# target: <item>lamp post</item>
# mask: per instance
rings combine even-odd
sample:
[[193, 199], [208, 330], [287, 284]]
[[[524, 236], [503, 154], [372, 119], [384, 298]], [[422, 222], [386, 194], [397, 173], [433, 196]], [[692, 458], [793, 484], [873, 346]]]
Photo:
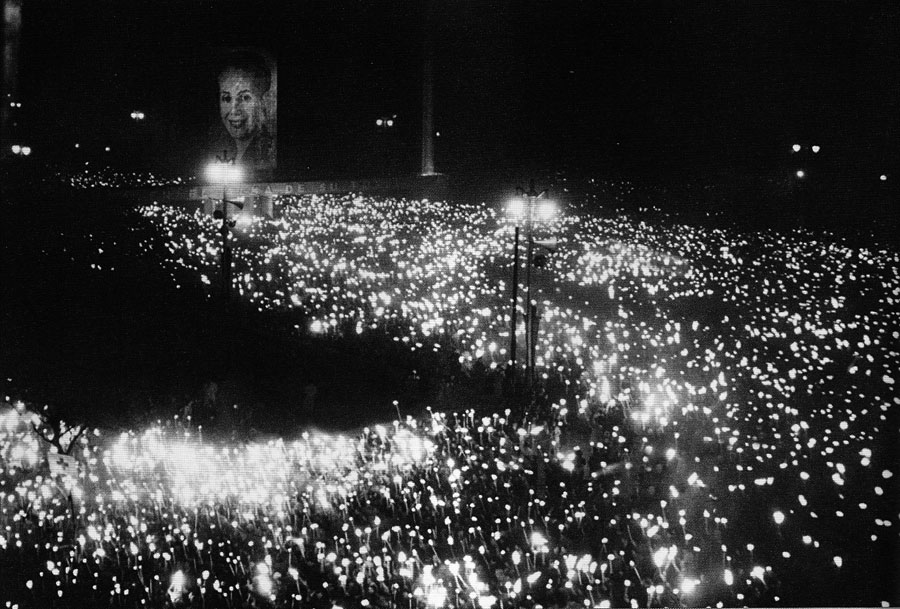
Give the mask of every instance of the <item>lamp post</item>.
[[[228, 300], [231, 289], [231, 271], [232, 249], [230, 243], [230, 228], [234, 226], [235, 221], [228, 218], [228, 210], [227, 189], [230, 184], [240, 183], [242, 179], [242, 169], [235, 164], [235, 159], [228, 159], [226, 150], [221, 157], [217, 156], [216, 162], [210, 164], [206, 171], [208, 180], [212, 183], [222, 185], [223, 189], [220, 233], [222, 237], [221, 272], [222, 289], [223, 299]], [[243, 204], [236, 204], [239, 208], [243, 208]], [[213, 215], [218, 218], [218, 214]]]
[[552, 201], [545, 198], [547, 191], [536, 192], [533, 181], [531, 181], [529, 190], [519, 196], [510, 201], [507, 208], [507, 214], [510, 220], [514, 222], [515, 232], [513, 260], [513, 280], [510, 349], [511, 353], [511, 368], [516, 369], [516, 336], [518, 280], [518, 248], [520, 227], [524, 228], [527, 241], [526, 284], [525, 290], [527, 297], [525, 313], [526, 325], [526, 377], [530, 388], [534, 380], [534, 366], [536, 343], [535, 321], [536, 317], [536, 304], [532, 302], [531, 279], [534, 250], [534, 227], [536, 221], [551, 219], [555, 213], [555, 207]]

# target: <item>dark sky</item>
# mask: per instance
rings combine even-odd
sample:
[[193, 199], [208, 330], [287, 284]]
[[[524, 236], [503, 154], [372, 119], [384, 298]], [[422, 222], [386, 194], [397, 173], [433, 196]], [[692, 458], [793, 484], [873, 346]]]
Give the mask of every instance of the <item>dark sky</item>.
[[[425, 1], [353, 2], [98, 1], [65, 3], [25, 0], [20, 79], [30, 129], [55, 145], [80, 141], [84, 149], [112, 142], [120, 149], [138, 146], [183, 155], [177, 142], [199, 142], [216, 120], [213, 83], [203, 62], [209, 47], [235, 45], [263, 46], [275, 54], [279, 64], [279, 162], [318, 174], [359, 169], [373, 156], [398, 155], [397, 163], [417, 166], [420, 119], [422, 43], [426, 28], [435, 44], [437, 169], [492, 163], [550, 165], [567, 160], [624, 158], [637, 162], [766, 164], [794, 140], [879, 159], [895, 152], [900, 99], [900, 13], [895, 2], [692, 2], [688, 3], [517, 1], [433, 1], [433, 26], [425, 28]], [[376, 117], [397, 113], [399, 126], [388, 134], [373, 128]], [[137, 127], [128, 116], [136, 108], [148, 113], [146, 124]]]

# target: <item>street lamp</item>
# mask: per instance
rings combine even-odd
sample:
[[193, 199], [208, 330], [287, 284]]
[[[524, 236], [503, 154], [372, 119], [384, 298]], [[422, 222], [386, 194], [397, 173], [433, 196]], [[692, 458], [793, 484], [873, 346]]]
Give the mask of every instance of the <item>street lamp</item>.
[[[241, 167], [235, 164], [235, 159], [227, 160], [227, 150], [223, 157], [217, 157], [217, 161], [207, 166], [206, 171], [207, 180], [213, 184], [221, 184], [223, 188], [221, 220], [222, 224], [220, 230], [222, 238], [221, 272], [222, 278], [222, 289], [223, 297], [227, 300], [230, 294], [231, 286], [231, 265], [232, 251], [229, 239], [229, 230], [236, 222], [228, 220], [228, 210], [227, 189], [229, 185], [240, 183], [244, 177]], [[239, 209], [243, 209], [243, 204], [234, 203]], [[218, 218], [218, 214], [213, 215]]]
[[514, 197], [507, 205], [507, 216], [514, 226], [513, 279], [510, 348], [511, 358], [511, 370], [515, 370], [516, 362], [516, 341], [518, 278], [518, 248], [520, 227], [524, 228], [527, 240], [526, 287], [527, 301], [526, 314], [526, 375], [530, 387], [534, 379], [534, 366], [536, 343], [535, 321], [536, 315], [536, 303], [532, 302], [531, 283], [531, 275], [534, 253], [534, 242], [533, 233], [536, 222], [548, 222], [556, 215], [556, 205], [545, 197], [547, 191], [536, 192], [533, 180], [527, 192], [522, 191], [521, 196]]

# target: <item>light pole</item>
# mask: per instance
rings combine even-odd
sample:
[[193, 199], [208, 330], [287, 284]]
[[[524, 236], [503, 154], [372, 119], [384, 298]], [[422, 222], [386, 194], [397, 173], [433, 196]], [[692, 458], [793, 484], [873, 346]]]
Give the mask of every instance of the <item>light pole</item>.
[[[511, 306], [510, 356], [510, 367], [508, 373], [510, 378], [514, 380], [517, 361], [517, 337], [516, 333], [517, 325], [517, 298], [518, 294], [519, 248], [519, 240], [520, 228], [517, 221], [514, 226], [513, 272], [512, 283]], [[510, 212], [515, 203], [515, 199], [510, 205]], [[522, 206], [521, 200], [518, 200], [518, 207]]]
[[[222, 240], [221, 269], [222, 292], [224, 300], [228, 300], [231, 290], [231, 268], [232, 250], [230, 242], [230, 229], [236, 222], [228, 219], [228, 210], [227, 189], [230, 184], [240, 183], [242, 179], [242, 169], [235, 164], [235, 159], [227, 159], [227, 151], [224, 151], [223, 156], [217, 158], [216, 162], [210, 164], [206, 171], [207, 179], [212, 183], [222, 185], [223, 189], [221, 216], [217, 212], [214, 217], [223, 219], [220, 229]], [[236, 203], [236, 207], [243, 208], [242, 204]]]
[[507, 216], [514, 222], [515, 232], [513, 259], [513, 281], [510, 348], [512, 370], [516, 365], [516, 336], [518, 280], [518, 248], [520, 227], [524, 228], [527, 242], [526, 283], [525, 291], [527, 296], [525, 313], [526, 325], [526, 377], [530, 388], [534, 380], [534, 365], [536, 345], [536, 333], [534, 328], [536, 317], [536, 303], [532, 301], [531, 279], [534, 249], [534, 227], [536, 221], [551, 219], [555, 213], [555, 206], [553, 202], [545, 198], [547, 190], [537, 193], [532, 180], [528, 192], [521, 190], [522, 195], [511, 200], [507, 207]]

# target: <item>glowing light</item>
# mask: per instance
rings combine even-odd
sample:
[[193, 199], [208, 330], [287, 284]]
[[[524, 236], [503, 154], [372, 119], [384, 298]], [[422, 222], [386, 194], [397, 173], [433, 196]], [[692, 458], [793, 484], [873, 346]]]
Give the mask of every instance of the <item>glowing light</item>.
[[206, 169], [206, 176], [208, 181], [212, 183], [225, 184], [240, 183], [243, 178], [243, 171], [241, 167], [237, 165], [229, 163], [210, 163]]
[[548, 541], [544, 535], [536, 531], [531, 534], [531, 545], [539, 548], [547, 545]]
[[427, 595], [427, 604], [433, 607], [443, 607], [447, 594], [447, 589], [441, 586], [437, 586], [430, 589]]
[[548, 221], [553, 219], [557, 212], [556, 205], [553, 201], [547, 200], [542, 200], [538, 208], [538, 216], [541, 221]]
[[793, 152], [798, 152], [801, 150], [802, 146], [798, 144], [794, 144], [792, 147]]
[[813, 152], [814, 153], [818, 153], [820, 150], [820, 146], [816, 145], [813, 145], [811, 148]]
[[775, 511], [773, 514], [773, 518], [775, 522], [777, 525], [781, 525], [784, 521], [785, 519], [785, 515], [780, 511]]
[[187, 580], [185, 575], [181, 570], [177, 570], [172, 576], [170, 585], [167, 592], [172, 603], [178, 602], [185, 591]]
[[486, 596], [480, 596], [478, 599], [479, 606], [482, 609], [489, 609], [497, 603], [497, 597], [490, 595]]
[[653, 557], [654, 563], [657, 568], [662, 568], [665, 563], [666, 563], [668, 552], [667, 548], [661, 547], [654, 552]]
[[521, 198], [517, 197], [510, 200], [507, 205], [506, 211], [509, 219], [518, 222], [522, 221], [525, 211], [525, 201]]
[[797, 170], [796, 173], [796, 177], [801, 179], [805, 177], [805, 175], [806, 175], [804, 170]]

